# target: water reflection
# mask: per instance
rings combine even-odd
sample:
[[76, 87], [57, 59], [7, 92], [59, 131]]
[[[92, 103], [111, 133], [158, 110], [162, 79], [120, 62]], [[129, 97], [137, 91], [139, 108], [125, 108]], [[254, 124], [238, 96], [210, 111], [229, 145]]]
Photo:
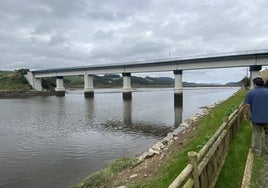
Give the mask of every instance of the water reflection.
[[95, 109], [94, 98], [85, 98], [85, 102], [84, 105], [85, 103], [86, 118], [87, 121], [90, 121], [94, 118], [95, 114], [94, 116], [95, 112]]
[[183, 110], [183, 106], [182, 105], [180, 106], [174, 106], [174, 115], [175, 119], [174, 117], [175, 121], [174, 122], [174, 126], [175, 128], [179, 126], [182, 122], [182, 116]]
[[[172, 131], [174, 127], [170, 126], [171, 127], [163, 126], [159, 126], [159, 124], [149, 123], [151, 124], [145, 124], [144, 122], [138, 121], [132, 121], [132, 100], [125, 100], [123, 104], [123, 120], [124, 126], [121, 127], [125, 130], [123, 131], [132, 131], [137, 133], [141, 133], [145, 135], [160, 136], [164, 136], [168, 133]], [[175, 119], [174, 126], [177, 127], [182, 121], [182, 107], [183, 106], [174, 108], [174, 113]]]
[[123, 109], [124, 109], [123, 113], [124, 117], [123, 116], [124, 122], [124, 123], [127, 127], [131, 127], [132, 125], [132, 100], [124, 100], [123, 103]]
[[[35, 97], [27, 99], [14, 99], [0, 100], [0, 164], [1, 168], [0, 173], [0, 187], [41, 188], [54, 187], [61, 188], [70, 187], [89, 174], [103, 167], [110, 161], [116, 158], [133, 156], [146, 150], [173, 130], [186, 118], [190, 117], [201, 110], [197, 107], [208, 105], [223, 99], [231, 95], [237, 89], [203, 89], [201, 90], [184, 90], [183, 106], [173, 106], [173, 96], [174, 92], [173, 89], [147, 89], [143, 92], [134, 92], [132, 101], [123, 101], [120, 92], [115, 92], [109, 89], [108, 92], [97, 92], [93, 99], [85, 99], [83, 96], [83, 91], [79, 92], [78, 91], [70, 92], [63, 98], [49, 97]], [[183, 110], [183, 119], [181, 116]]]

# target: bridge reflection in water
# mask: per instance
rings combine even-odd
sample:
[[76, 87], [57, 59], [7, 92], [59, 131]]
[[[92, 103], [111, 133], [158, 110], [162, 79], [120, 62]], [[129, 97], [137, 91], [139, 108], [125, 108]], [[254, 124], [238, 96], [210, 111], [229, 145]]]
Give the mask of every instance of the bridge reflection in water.
[[[108, 120], [108, 119], [101, 123], [101, 125], [105, 129], [112, 129], [118, 131], [138, 133], [143, 135], [160, 136], [160, 137], [165, 136], [170, 132], [171, 132], [181, 124], [182, 120], [182, 114], [183, 110], [182, 106], [174, 105], [174, 124], [169, 126], [163, 125], [162, 126], [154, 122], [149, 123], [138, 121], [133, 120], [133, 101], [131, 100], [122, 100], [122, 113], [119, 113], [123, 115], [122, 120], [123, 121], [118, 120]], [[94, 109], [94, 99], [90, 98], [86, 99], [85, 99], [87, 107], [87, 118], [90, 122], [93, 118], [95, 113], [96, 113]]]

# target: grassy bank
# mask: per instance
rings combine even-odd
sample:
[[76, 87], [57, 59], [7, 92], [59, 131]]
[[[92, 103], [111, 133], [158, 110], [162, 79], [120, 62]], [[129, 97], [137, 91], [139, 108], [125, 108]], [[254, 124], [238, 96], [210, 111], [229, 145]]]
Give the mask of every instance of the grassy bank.
[[5, 91], [28, 91], [32, 88], [31, 87], [28, 83], [26, 79], [25, 79], [23, 75], [18, 74], [17, 72], [7, 71], [0, 71], [0, 90]]
[[[209, 114], [201, 119], [198, 126], [194, 132], [190, 140], [188, 140], [188, 144], [183, 147], [179, 150], [171, 151], [167, 151], [172, 153], [169, 158], [162, 159], [160, 162], [162, 164], [157, 165], [157, 171], [152, 178], [147, 178], [139, 179], [135, 181], [129, 181], [128, 186], [132, 188], [144, 187], [149, 188], [162, 187], [166, 187], [176, 178], [179, 173], [186, 165], [188, 161], [187, 156], [187, 151], [199, 151], [206, 142], [215, 132], [219, 127], [222, 123], [223, 116], [228, 114], [234, 109], [239, 106], [243, 100], [246, 92], [244, 91], [240, 91], [235, 95], [231, 97], [227, 100], [220, 104], [215, 108], [211, 110]], [[101, 187], [116, 187], [121, 185], [125, 185], [126, 181], [123, 180], [120, 175], [121, 170], [125, 167], [131, 168], [137, 164], [133, 163], [127, 163], [125, 166], [120, 163], [121, 169], [116, 171], [111, 170], [111, 166], [98, 172], [87, 178], [80, 183], [73, 187], [78, 188]], [[112, 166], [116, 165], [116, 163], [113, 163]], [[234, 169], [231, 170], [232, 174]], [[234, 150], [236, 150], [234, 146]]]
[[231, 144], [228, 155], [226, 159], [215, 187], [218, 188], [234, 188], [241, 187], [242, 180], [246, 163], [247, 157], [251, 142], [251, 126], [249, 122], [243, 121], [241, 125], [240, 129]]

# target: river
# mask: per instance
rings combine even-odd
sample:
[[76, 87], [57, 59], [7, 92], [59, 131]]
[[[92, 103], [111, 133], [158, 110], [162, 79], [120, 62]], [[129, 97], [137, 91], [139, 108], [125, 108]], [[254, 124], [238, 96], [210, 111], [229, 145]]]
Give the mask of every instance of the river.
[[0, 188], [64, 188], [69, 187], [90, 174], [104, 167], [113, 160], [120, 157], [132, 157], [143, 152], [179, 125], [179, 121], [187, 119], [202, 110], [198, 107], [209, 105], [230, 96], [239, 88], [191, 88], [183, 90], [183, 111], [174, 109], [174, 91], [170, 88], [163, 88], [159, 89], [137, 89], [132, 95], [132, 101], [123, 101], [121, 89], [96, 89], [94, 99], [85, 99], [81, 90], [69, 91], [65, 97], [36, 97], [21, 99], [0, 99]]

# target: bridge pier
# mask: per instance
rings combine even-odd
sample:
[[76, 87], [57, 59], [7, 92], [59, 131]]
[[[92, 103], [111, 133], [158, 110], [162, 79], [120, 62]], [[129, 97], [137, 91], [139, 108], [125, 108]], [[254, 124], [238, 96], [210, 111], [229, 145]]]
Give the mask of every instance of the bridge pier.
[[260, 71], [262, 68], [262, 66], [260, 65], [253, 65], [255, 66], [250, 66], [250, 88], [253, 88], [254, 87], [253, 83], [253, 79], [260, 76]]
[[174, 88], [174, 105], [179, 107], [183, 106], [183, 94], [182, 79], [182, 75], [183, 71], [181, 70], [175, 70], [173, 71], [175, 79]]
[[56, 79], [56, 86], [55, 90], [56, 92], [56, 96], [65, 96], [65, 91], [63, 79], [63, 76], [57, 76]]
[[84, 77], [84, 97], [87, 98], [93, 98], [94, 96], [94, 92], [93, 79], [93, 75], [89, 75], [85, 74]]
[[130, 100], [132, 99], [132, 95], [131, 80], [131, 73], [124, 73], [122, 74], [123, 78], [123, 89], [122, 87], [123, 99], [126, 100]]

